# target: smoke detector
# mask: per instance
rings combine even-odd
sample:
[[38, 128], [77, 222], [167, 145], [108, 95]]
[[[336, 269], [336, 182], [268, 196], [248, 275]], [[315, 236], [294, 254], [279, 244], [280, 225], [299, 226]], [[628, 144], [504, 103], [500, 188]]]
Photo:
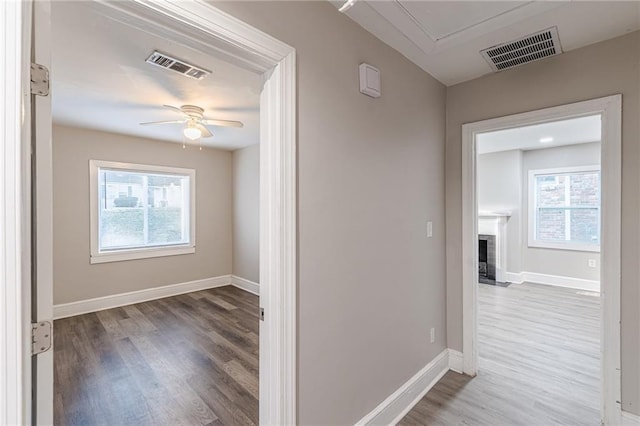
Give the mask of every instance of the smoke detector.
[[172, 70], [188, 77], [200, 80], [209, 75], [211, 72], [197, 66], [185, 62], [155, 50], [146, 60], [146, 62], [160, 67]]
[[516, 40], [500, 44], [480, 51], [480, 53], [490, 66], [494, 72], [500, 71], [512, 68], [548, 57], [557, 55], [563, 53], [558, 35], [557, 26], [535, 33]]

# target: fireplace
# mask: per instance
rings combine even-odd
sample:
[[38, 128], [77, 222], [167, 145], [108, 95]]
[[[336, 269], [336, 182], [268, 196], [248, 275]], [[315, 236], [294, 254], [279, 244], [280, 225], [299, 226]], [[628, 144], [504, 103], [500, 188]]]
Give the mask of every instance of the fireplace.
[[505, 211], [495, 212], [487, 211], [478, 211], [478, 234], [479, 258], [479, 265], [478, 270], [480, 282], [491, 284], [507, 282], [507, 231], [508, 221], [511, 216], [511, 211]]
[[478, 235], [478, 251], [479, 255], [478, 264], [479, 281], [486, 283], [495, 283], [496, 277], [496, 235], [482, 235]]

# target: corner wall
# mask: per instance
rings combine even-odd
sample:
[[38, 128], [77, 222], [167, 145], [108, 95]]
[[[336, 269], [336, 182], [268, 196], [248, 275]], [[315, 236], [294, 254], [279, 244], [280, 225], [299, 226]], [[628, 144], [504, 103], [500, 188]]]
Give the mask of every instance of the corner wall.
[[[214, 2], [213, 5], [293, 46], [297, 50], [298, 148], [298, 423], [305, 425], [338, 425], [355, 424], [446, 348], [445, 324], [444, 155], [445, 123], [445, 87], [325, 1]], [[358, 66], [365, 61], [381, 70], [382, 96], [376, 100], [359, 93]], [[433, 221], [433, 238], [426, 238], [427, 221]], [[436, 342], [429, 343], [429, 328], [436, 329]]]
[[640, 223], [637, 218], [640, 207], [640, 61], [640, 31], [575, 50], [511, 70], [489, 75], [450, 87], [447, 92], [446, 195], [447, 227], [447, 332], [449, 347], [458, 350], [462, 350], [462, 275], [459, 263], [462, 253], [462, 187], [461, 183], [462, 147], [462, 124], [617, 94], [623, 94], [622, 152], [622, 252], [621, 317], [622, 409], [640, 415], [640, 310], [640, 285], [638, 279], [640, 274]]
[[[205, 148], [201, 151], [192, 147], [182, 148], [179, 144], [56, 125], [53, 129], [53, 155], [54, 285], [54, 304], [61, 304], [231, 274], [232, 260], [230, 247], [232, 243], [231, 223], [231, 152]], [[91, 159], [191, 168], [196, 169], [196, 252], [192, 254], [94, 264], [90, 264], [89, 163]]]
[[232, 152], [233, 186], [233, 264], [232, 271], [233, 275], [259, 284], [259, 272], [260, 230], [259, 226], [260, 190], [260, 145], [256, 144], [245, 148], [236, 150]]

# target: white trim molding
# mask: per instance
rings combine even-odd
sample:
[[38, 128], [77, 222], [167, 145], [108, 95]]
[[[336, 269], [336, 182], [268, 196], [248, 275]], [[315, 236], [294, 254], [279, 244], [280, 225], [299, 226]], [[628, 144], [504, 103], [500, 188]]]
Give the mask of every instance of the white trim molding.
[[259, 284], [249, 280], [233, 275], [231, 275], [231, 284], [236, 287], [258, 296], [260, 296], [260, 289]]
[[620, 425], [623, 426], [640, 426], [640, 416], [634, 414], [627, 411], [621, 411], [621, 420]]
[[462, 374], [464, 367], [464, 359], [463, 354], [459, 351], [451, 349], [448, 349], [449, 355], [449, 366], [450, 370], [454, 371], [454, 372]]
[[514, 284], [521, 284], [525, 281], [524, 278], [523, 273], [520, 273], [506, 272], [505, 277], [505, 281]]
[[[462, 264], [463, 273], [462, 292], [464, 373], [473, 376], [477, 374], [477, 289], [478, 253], [477, 232], [478, 214], [476, 188], [476, 135], [481, 133], [538, 124], [572, 118], [594, 115], [600, 115], [602, 119], [601, 168], [601, 224], [601, 307], [601, 409], [602, 423], [608, 425], [620, 424], [621, 408], [619, 403], [621, 396], [620, 347], [621, 205], [621, 149], [622, 95], [614, 95], [606, 97], [466, 124], [462, 128], [462, 229], [463, 233]], [[530, 276], [508, 273], [507, 278], [514, 282], [523, 281], [529, 278], [545, 278], [540, 275]]]
[[445, 349], [430, 362], [383, 401], [369, 413], [356, 423], [356, 426], [375, 425], [396, 425], [424, 396], [449, 370], [449, 349]]
[[529, 283], [546, 285], [569, 288], [594, 292], [600, 292], [600, 282], [595, 280], [591, 280], [562, 276], [553, 275], [529, 272], [522, 272], [517, 274], [511, 273], [506, 274], [508, 278], [513, 278], [510, 282], [514, 284], [521, 284], [525, 282]]
[[216, 277], [197, 280], [135, 291], [106, 296], [62, 304], [54, 305], [54, 319], [59, 319], [129, 305], [178, 295], [202, 290], [231, 285], [231, 275], [224, 275]]
[[30, 172], [30, 119], [24, 112], [31, 110], [29, 82], [32, 3], [28, 1], [21, 2], [5, 1], [0, 3], [0, 104], [0, 138], [2, 145], [0, 154], [0, 424], [31, 424], [31, 311], [31, 266], [29, 256], [30, 250], [30, 193], [31, 189]]

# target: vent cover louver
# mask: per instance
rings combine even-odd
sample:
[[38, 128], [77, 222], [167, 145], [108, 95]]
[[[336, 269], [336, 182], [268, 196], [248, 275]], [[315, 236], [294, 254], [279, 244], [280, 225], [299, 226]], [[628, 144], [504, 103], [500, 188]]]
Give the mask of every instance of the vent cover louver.
[[212, 72], [203, 69], [194, 65], [188, 64], [182, 61], [157, 51], [155, 51], [147, 58], [146, 62], [160, 67], [172, 70], [181, 74], [198, 80], [202, 79]]
[[532, 34], [514, 41], [505, 43], [482, 50], [480, 52], [484, 59], [488, 62], [492, 69], [496, 72], [511, 68], [548, 57], [562, 53], [557, 27], [554, 27]]

